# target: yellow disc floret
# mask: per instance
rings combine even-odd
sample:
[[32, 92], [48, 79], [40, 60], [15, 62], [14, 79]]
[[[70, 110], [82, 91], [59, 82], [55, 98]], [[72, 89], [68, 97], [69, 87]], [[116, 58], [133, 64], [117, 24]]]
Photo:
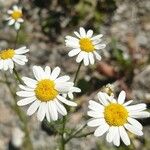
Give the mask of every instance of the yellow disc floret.
[[20, 10], [14, 10], [12, 14], [11, 13], [11, 17], [15, 20], [17, 20], [22, 17], [22, 11]]
[[15, 53], [14, 49], [10, 49], [6, 50], [1, 50], [0, 53], [0, 59], [6, 60], [4, 59], [9, 59], [14, 58], [12, 57], [16, 54]]
[[38, 99], [43, 102], [46, 102], [54, 99], [58, 95], [58, 91], [55, 89], [55, 85], [54, 81], [48, 79], [44, 79], [42, 80], [37, 83], [37, 87], [35, 89], [35, 94]]
[[119, 104], [113, 103], [109, 104], [109, 105], [105, 107], [104, 112], [104, 117], [107, 123], [111, 126], [120, 126], [124, 125], [127, 121], [128, 113], [127, 109], [123, 106]]
[[87, 52], [93, 52], [94, 50], [94, 46], [91, 40], [92, 39], [86, 38], [81, 38], [79, 42], [81, 50]]

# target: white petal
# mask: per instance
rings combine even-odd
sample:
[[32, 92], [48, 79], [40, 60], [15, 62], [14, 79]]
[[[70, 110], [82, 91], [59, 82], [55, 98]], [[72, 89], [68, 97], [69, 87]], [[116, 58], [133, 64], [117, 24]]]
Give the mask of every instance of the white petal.
[[37, 100], [31, 104], [27, 111], [27, 115], [31, 116], [32, 114], [36, 112], [36, 111], [39, 107], [41, 103], [41, 102]]
[[107, 95], [105, 93], [101, 92], [98, 93], [98, 98], [102, 105], [103, 104], [105, 106], [109, 104], [109, 102], [107, 100], [105, 95]]
[[126, 108], [129, 112], [134, 111], [142, 111], [146, 109], [146, 104], [142, 103], [140, 104], [133, 105], [129, 106], [126, 106]]
[[17, 94], [17, 95], [21, 97], [30, 97], [35, 96], [35, 93], [34, 92], [24, 91], [19, 91], [15, 93]]
[[51, 79], [55, 80], [59, 75], [61, 70], [59, 69], [61, 68], [58, 67], [54, 68], [54, 69], [51, 74]]
[[15, 50], [15, 53], [18, 54], [24, 54], [30, 51], [28, 50], [30, 49], [25, 48], [27, 47], [26, 46], [22, 47], [18, 49]]
[[94, 118], [103, 118], [104, 116], [104, 114], [102, 113], [100, 113], [96, 111], [89, 111], [88, 110], [87, 115]]
[[93, 40], [93, 44], [95, 45], [100, 43], [102, 40], [103, 39], [95, 39], [97, 40]]
[[66, 37], [66, 41], [69, 41], [67, 42], [71, 41], [75, 43], [78, 43], [79, 41], [79, 39], [71, 36], [66, 36], [65, 39]]
[[125, 129], [123, 128], [125, 127], [120, 126], [119, 128], [120, 136], [125, 145], [128, 145], [126, 146], [130, 145], [130, 140], [128, 135]]
[[97, 35], [91, 38], [93, 40], [95, 40], [100, 38], [104, 35], [100, 34], [98, 35]]
[[15, 62], [20, 65], [25, 65], [25, 62], [19, 59], [13, 58], [12, 58], [14, 62]]
[[74, 96], [70, 91], [68, 94], [68, 96], [71, 100], [75, 97]]
[[78, 54], [80, 53], [78, 52], [82, 51], [78, 48], [76, 49], [71, 50], [68, 54], [71, 58], [72, 57]]
[[15, 29], [18, 30], [20, 29], [20, 23], [16, 22], [15, 23]]
[[22, 106], [27, 105], [35, 101], [36, 99], [36, 97], [30, 97], [28, 98], [21, 99], [19, 102], [18, 100], [17, 104], [18, 106]]
[[19, 86], [22, 90], [29, 91], [34, 91], [34, 89], [32, 88], [28, 88], [28, 87], [23, 85], [19, 85]]
[[111, 126], [109, 129], [108, 134], [107, 132], [106, 138], [107, 142], [111, 143], [112, 142], [115, 135], [115, 129], [118, 127]]
[[46, 76], [44, 71], [42, 67], [38, 66], [33, 66], [33, 72], [36, 79], [39, 80], [45, 79], [45, 75]]
[[87, 124], [88, 126], [93, 127], [99, 126], [104, 123], [105, 123], [105, 122], [104, 118], [100, 118], [102, 119], [94, 119], [90, 120]]
[[10, 58], [9, 63], [9, 68], [12, 69], [14, 68], [14, 63]]
[[58, 118], [58, 114], [55, 103], [53, 101], [49, 101], [51, 102], [48, 102], [50, 115], [52, 119], [52, 120], [56, 121]]
[[60, 92], [62, 93], [67, 92], [69, 92], [70, 88], [72, 87], [74, 83], [72, 82], [56, 82], [55, 89], [56, 89]]
[[47, 106], [46, 102], [41, 102], [41, 103], [37, 112], [37, 117], [39, 121], [43, 121], [43, 119], [45, 118], [46, 110], [45, 112], [46, 108], [46, 104]]
[[70, 77], [66, 75], [64, 76], [62, 76], [56, 79], [55, 82], [66, 82], [71, 79], [70, 78]]
[[84, 28], [83, 27], [79, 27], [81, 28], [78, 30], [80, 30], [80, 34], [82, 38], [86, 37], [86, 33]]
[[103, 124], [96, 129], [94, 133], [95, 136], [97, 137], [102, 136], [107, 130], [108, 132], [109, 126], [109, 125], [105, 123]]
[[48, 103], [47, 102], [45, 109], [45, 113], [47, 121], [50, 122], [50, 116]]
[[88, 54], [91, 65], [93, 65], [95, 61], [94, 58], [93, 54], [91, 52]]
[[91, 38], [93, 34], [93, 30], [88, 30], [87, 33], [87, 37], [90, 38]]
[[51, 72], [51, 68], [48, 66], [46, 66], [45, 69], [45, 74], [46, 78], [50, 79]]
[[122, 105], [124, 106], [127, 106], [131, 104], [133, 101], [134, 100], [130, 100], [126, 102]]
[[125, 124], [124, 127], [129, 131], [134, 134], [139, 135], [137, 136], [142, 136], [143, 134], [144, 133], [140, 130], [129, 124]]
[[96, 50], [98, 50], [102, 49], [106, 47], [106, 44], [98, 44], [94, 46]]
[[74, 43], [74, 42], [69, 40], [65, 40], [66, 46], [72, 48], [74, 48], [75, 49], [80, 47], [79, 43]]
[[84, 52], [82, 50], [78, 55], [76, 59], [76, 62], [79, 63], [83, 60], [84, 56]]
[[23, 23], [25, 21], [21, 18], [17, 18], [19, 19], [17, 20], [19, 23]]
[[3, 63], [4, 66], [3, 70], [4, 68], [4, 71], [6, 71], [8, 70], [9, 63], [8, 65], [9, 61], [7, 60], [5, 60], [3, 61], [4, 65]]
[[22, 77], [22, 79], [26, 85], [32, 88], [35, 88], [37, 83], [37, 81], [27, 77]]
[[115, 128], [115, 134], [113, 140], [113, 144], [117, 146], [121, 145], [120, 144], [120, 139], [119, 128]]
[[13, 25], [15, 22], [14, 18], [13, 20], [12, 18], [8, 23], [8, 25]]
[[88, 105], [89, 109], [90, 109], [102, 112], [104, 111], [104, 106], [103, 106], [98, 103], [94, 101], [90, 100], [89, 103], [89, 107]]
[[85, 52], [83, 61], [85, 66], [88, 66], [89, 64], [89, 62], [88, 53], [86, 53]]
[[79, 33], [75, 31], [74, 33], [78, 38], [82, 38], [81, 37]]
[[14, 5], [13, 8], [13, 10], [19, 10], [18, 6]]
[[64, 116], [67, 115], [67, 112], [65, 107], [59, 102], [57, 101], [59, 100], [55, 100], [55, 103], [57, 107], [58, 112]]
[[143, 128], [142, 124], [135, 119], [133, 118], [128, 117], [128, 119], [127, 119], [129, 123], [137, 128], [139, 128], [141, 131]]
[[13, 57], [22, 61], [26, 61], [25, 62], [27, 61], [27, 57], [24, 55], [20, 55], [22, 54], [19, 55], [17, 54]]
[[97, 60], [101, 60], [101, 56], [95, 51], [93, 52], [95, 55]]
[[8, 10], [7, 12], [8, 14], [12, 14], [14, 12], [12, 10]]
[[78, 105], [74, 102], [70, 101], [63, 97], [58, 95], [57, 97], [61, 102], [66, 104], [67, 105], [72, 106], [76, 106]]
[[126, 95], [125, 91], [121, 91], [118, 97], [118, 102], [119, 104], [123, 104], [125, 100], [126, 96]]
[[129, 112], [129, 115], [134, 118], [146, 118], [150, 117], [150, 113], [145, 111], [140, 112], [134, 111], [136, 112], [132, 111], [134, 112]]
[[70, 90], [72, 92], [76, 92], [77, 93], [81, 92], [81, 89], [77, 87], [71, 87]]

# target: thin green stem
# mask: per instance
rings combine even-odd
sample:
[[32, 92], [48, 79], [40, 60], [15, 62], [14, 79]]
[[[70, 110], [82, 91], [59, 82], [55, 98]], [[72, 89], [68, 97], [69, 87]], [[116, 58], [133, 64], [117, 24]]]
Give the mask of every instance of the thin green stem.
[[20, 29], [16, 31], [16, 37], [14, 43], [14, 50], [16, 48], [19, 36]]
[[62, 128], [61, 139], [61, 145], [60, 149], [63, 150], [65, 150], [65, 140], [64, 135], [65, 131], [66, 119], [66, 115], [65, 117], [64, 115], [63, 120], [62, 126], [63, 124]]
[[73, 138], [77, 138], [88, 137], [86, 136], [90, 135], [94, 133], [93, 131], [91, 132], [86, 133], [79, 135], [73, 137]]
[[82, 60], [79, 65], [76, 73], [74, 79], [74, 84], [76, 85], [77, 78], [81, 67], [83, 62]]
[[[65, 144], [67, 143], [64, 137], [65, 129], [67, 117], [65, 116], [63, 117], [63, 121], [62, 126], [63, 124], [62, 128], [61, 141], [60, 149], [63, 150], [65, 150]], [[76, 84], [77, 78], [79, 74], [80, 69], [82, 64], [82, 60], [79, 65], [76, 73], [74, 79], [74, 84]], [[80, 132], [80, 131], [79, 130], [79, 132]]]
[[20, 109], [17, 104], [16, 95], [12, 89], [9, 82], [8, 81], [6, 74], [5, 73], [5, 78], [6, 82], [5, 82], [8, 88], [10, 93], [12, 96], [14, 101], [14, 105], [12, 107], [17, 114], [22, 124], [22, 126], [21, 126], [23, 131], [25, 132], [25, 145], [27, 145], [29, 150], [33, 150], [33, 148], [29, 133], [27, 125], [27, 119], [25, 115]]
[[86, 124], [84, 125], [72, 134], [65, 140], [65, 145], [67, 143], [79, 133], [88, 125]]
[[22, 83], [22, 81], [16, 69], [15, 68], [14, 66], [13, 72], [16, 78], [21, 85]]

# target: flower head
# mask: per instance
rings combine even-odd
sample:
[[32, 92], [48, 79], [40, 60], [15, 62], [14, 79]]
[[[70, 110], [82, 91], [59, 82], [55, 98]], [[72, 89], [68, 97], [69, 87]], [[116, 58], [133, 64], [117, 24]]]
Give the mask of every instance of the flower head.
[[2, 70], [2, 69], [6, 71], [6, 70], [10, 69], [11, 71], [14, 67], [14, 63], [21, 65], [25, 65], [25, 64], [28, 60], [24, 54], [28, 52], [30, 50], [25, 47], [20, 47], [22, 48], [16, 49], [16, 50], [11, 48], [11, 49], [0, 50], [0, 70]]
[[8, 14], [11, 15], [7, 18], [8, 22], [9, 20], [8, 25], [13, 25], [14, 23], [15, 27], [15, 28], [17, 31], [20, 27], [20, 23], [24, 22], [23, 17], [22, 19], [23, 16], [22, 9], [19, 7], [15, 5], [15, 7], [14, 5], [12, 10], [8, 10]]
[[18, 106], [22, 106], [30, 104], [30, 106], [26, 114], [31, 115], [37, 111], [37, 116], [40, 121], [41, 121], [46, 117], [48, 121], [54, 120], [54, 121], [58, 119], [58, 113], [64, 116], [65, 115], [67, 114], [66, 108], [63, 105], [63, 103], [70, 106], [76, 106], [78, 105], [74, 102], [68, 100], [62, 95], [70, 92], [72, 88], [74, 83], [73, 82], [69, 82], [70, 77], [65, 75], [65, 76], [58, 77], [60, 73], [60, 68], [58, 67], [54, 68], [52, 72], [50, 67], [46, 65], [45, 69], [43, 69], [39, 66], [33, 66], [33, 72], [36, 79], [26, 78], [28, 77], [23, 77], [22, 80], [24, 81], [25, 85], [26, 86], [22, 85], [18, 86], [23, 90], [18, 92], [17, 91], [17, 95], [24, 98], [17, 102]]
[[101, 60], [101, 56], [99, 55], [97, 51], [106, 47], [106, 45], [101, 43], [99, 43], [103, 40], [100, 38], [104, 35], [100, 34], [96, 36], [93, 36], [93, 32], [92, 30], [88, 30], [87, 33], [84, 28], [80, 27], [79, 34], [78, 32], [74, 32], [74, 34], [78, 37], [66, 36], [66, 37], [65, 43], [66, 41], [66, 46], [72, 48], [72, 50], [67, 54], [71, 57], [78, 55], [76, 59], [76, 62], [80, 63], [83, 59], [84, 65], [94, 64], [95, 60], [94, 56], [96, 59]]
[[107, 133], [106, 138], [107, 142], [113, 142], [114, 145], [119, 146], [120, 144], [120, 138], [125, 144], [126, 145], [130, 145], [130, 140], [126, 130], [130, 132], [139, 136], [142, 136], [143, 134], [142, 130], [143, 128], [140, 122], [135, 119], [136, 118], [141, 118], [150, 117], [150, 113], [145, 111], [146, 107], [147, 106], [143, 103], [129, 106], [132, 102], [132, 100], [125, 102], [126, 93], [122, 90], [119, 95], [118, 100], [116, 100], [111, 96], [103, 92], [99, 92], [98, 94], [98, 98], [100, 102], [101, 103], [98, 103], [92, 100], [89, 101], [89, 108], [88, 115], [94, 118], [88, 122], [88, 126], [93, 127], [99, 127], [95, 130], [94, 135], [97, 136], [101, 136], [105, 133]]

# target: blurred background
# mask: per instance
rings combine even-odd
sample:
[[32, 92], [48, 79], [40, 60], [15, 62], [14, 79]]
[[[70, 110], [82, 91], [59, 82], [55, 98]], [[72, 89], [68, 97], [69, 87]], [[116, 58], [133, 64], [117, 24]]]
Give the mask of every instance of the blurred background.
[[[62, 69], [62, 74], [66, 73], [73, 78], [75, 72], [78, 66], [74, 58], [69, 58], [67, 54], [69, 50], [65, 46], [64, 40], [66, 35], [73, 35], [73, 30], [78, 30], [81, 26], [87, 29], [93, 29], [95, 34], [101, 33], [104, 35], [103, 40], [107, 45], [105, 49], [101, 53], [103, 59], [92, 66], [86, 67], [82, 66], [78, 82], [78, 86], [82, 89], [82, 94], [77, 95], [77, 101], [79, 105], [75, 113], [71, 114], [67, 126], [71, 128], [80, 126], [85, 123], [88, 118], [86, 116], [88, 100], [95, 98], [96, 93], [109, 83], [112, 84], [117, 95], [119, 91], [123, 89], [127, 92], [127, 100], [134, 99], [134, 103], [141, 102], [145, 102], [149, 109], [150, 103], [150, 14], [150, 0], [144, 0], [67, 0], [0, 0], [0, 49], [11, 48], [14, 44], [16, 33], [13, 27], [9, 27], [5, 19], [7, 16], [7, 10], [11, 8], [15, 4], [22, 6], [24, 22], [21, 29], [17, 46], [18, 48], [25, 45], [30, 48], [29, 61], [23, 68], [17, 67], [21, 75], [33, 77], [32, 70], [32, 65], [39, 65], [43, 66], [48, 65], [52, 67], [59, 65]], [[0, 83], [0, 150], [14, 150], [18, 149], [23, 150], [28, 150], [25, 145], [20, 144], [19, 148], [15, 148], [13, 144], [13, 140], [17, 141], [22, 139], [23, 133], [20, 128], [20, 122], [17, 116], [10, 106], [13, 101], [8, 89], [3, 83]], [[85, 138], [78, 139], [74, 139], [66, 146], [67, 150], [113, 150], [117, 149], [122, 150], [150, 150], [150, 127], [150, 119], [144, 119], [139, 121], [144, 125], [144, 136], [139, 138], [131, 134], [132, 142], [131, 146], [126, 147], [122, 144], [120, 148], [117, 148], [109, 144], [105, 141], [105, 137], [100, 138], [96, 138], [92, 135]], [[53, 150], [57, 149], [58, 141], [58, 136], [53, 127], [57, 127], [57, 122], [53, 123], [51, 129], [48, 129], [46, 124], [38, 122], [35, 115], [27, 119], [29, 123], [30, 134], [35, 150]], [[10, 80], [12, 86], [15, 86], [14, 81], [9, 72]], [[0, 80], [3, 80], [3, 73], [0, 71]], [[95, 129], [87, 128], [87, 131], [92, 131]], [[21, 109], [26, 112], [26, 107]]]

